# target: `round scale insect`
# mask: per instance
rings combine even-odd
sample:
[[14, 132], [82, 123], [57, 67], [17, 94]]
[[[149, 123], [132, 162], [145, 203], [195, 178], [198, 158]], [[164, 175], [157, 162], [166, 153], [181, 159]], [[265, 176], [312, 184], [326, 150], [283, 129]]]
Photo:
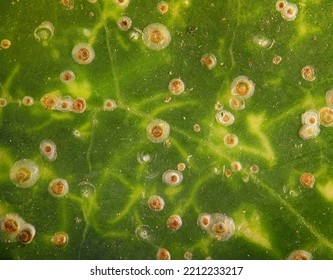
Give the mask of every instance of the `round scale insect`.
[[200, 61], [203, 67], [208, 68], [206, 69], [210, 70], [216, 67], [217, 63], [217, 59], [215, 55], [210, 53], [206, 53], [201, 57]]
[[160, 23], [153, 23], [144, 28], [142, 35], [142, 39], [144, 44], [149, 48], [153, 50], [159, 51], [166, 48], [170, 43], [171, 41], [171, 35], [167, 27]]
[[177, 186], [181, 184], [183, 180], [183, 175], [180, 171], [176, 170], [168, 170], [164, 172], [162, 176], [162, 182], [167, 185], [170, 186]]
[[312, 260], [313, 258], [312, 254], [310, 252], [303, 250], [299, 249], [301, 250], [296, 250], [291, 253], [288, 257], [288, 260]]
[[168, 228], [173, 231], [175, 231], [181, 228], [182, 224], [182, 218], [178, 215], [171, 215], [168, 219], [166, 223], [167, 228]]
[[231, 93], [233, 96], [237, 96], [247, 99], [249, 98], [254, 94], [255, 86], [254, 82], [246, 76], [237, 76], [233, 81], [231, 85]]
[[48, 139], [45, 139], [41, 141], [40, 146], [40, 152], [45, 159], [49, 161], [53, 161], [56, 160], [57, 156], [57, 150], [56, 145], [53, 141]]
[[61, 178], [56, 178], [51, 181], [48, 188], [49, 193], [54, 197], [58, 198], [63, 197], [68, 194], [69, 190], [69, 186], [66, 180]]
[[169, 136], [170, 131], [170, 127], [168, 123], [163, 120], [159, 119], [156, 119], [149, 123], [146, 130], [147, 136], [147, 137], [151, 142], [156, 143], [161, 143], [165, 141]]
[[32, 186], [38, 181], [40, 174], [39, 170], [39, 166], [33, 161], [29, 159], [22, 159], [14, 163], [10, 170], [10, 178], [13, 183], [18, 187], [23, 188], [27, 188]]
[[185, 90], [185, 83], [179, 78], [175, 78], [171, 80], [168, 85], [168, 88], [171, 94], [175, 95], [179, 95], [183, 93]]
[[233, 124], [235, 120], [235, 119], [234, 115], [230, 112], [224, 109], [219, 111], [215, 114], [215, 117], [218, 123], [223, 125], [225, 126], [229, 126]]
[[73, 49], [72, 50], [72, 57], [76, 63], [81, 64], [85, 64], [83, 65], [89, 64], [94, 60], [95, 56], [95, 52], [91, 45], [86, 43], [80, 43], [76, 45], [75, 45]]
[[63, 232], [56, 232], [51, 238], [51, 242], [55, 247], [59, 248], [63, 248], [67, 246], [69, 241], [69, 237], [67, 233]]
[[292, 21], [296, 19], [298, 12], [298, 7], [293, 3], [286, 3], [284, 8], [281, 11], [281, 15], [284, 20], [288, 21]]
[[20, 231], [17, 236], [17, 240], [21, 243], [23, 244], [27, 244], [31, 243], [36, 233], [35, 227], [32, 225], [27, 223], [23, 225]]
[[204, 230], [208, 229], [208, 228], [210, 224], [211, 214], [205, 213], [201, 213], [198, 218], [197, 220], [197, 224], [200, 225], [198, 226]]
[[162, 211], [164, 209], [165, 205], [164, 199], [160, 196], [156, 195], [153, 195], [149, 197], [148, 202], [148, 206], [151, 210], [156, 211]]
[[313, 188], [313, 187], [315, 183], [315, 178], [313, 174], [309, 173], [303, 173], [300, 177], [300, 184], [304, 187], [308, 189]]
[[156, 254], [156, 259], [159, 260], [169, 260], [171, 259], [171, 255], [169, 251], [167, 249], [163, 248], [159, 248]]

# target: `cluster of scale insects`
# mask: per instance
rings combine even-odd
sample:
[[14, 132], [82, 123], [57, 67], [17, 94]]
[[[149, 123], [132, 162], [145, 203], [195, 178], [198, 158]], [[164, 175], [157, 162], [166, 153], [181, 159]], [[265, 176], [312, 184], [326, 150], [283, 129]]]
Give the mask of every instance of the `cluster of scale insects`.
[[[172, 35], [166, 26], [157, 22], [147, 25], [143, 30], [133, 27], [132, 19], [127, 16], [121, 16], [116, 22], [119, 29], [125, 32], [129, 32], [129, 36], [134, 42], [141, 38], [144, 45], [151, 50], [160, 51], [168, 47], [172, 39]], [[329, 90], [326, 94], [327, 105], [319, 110], [311, 109], [302, 114], [301, 120], [303, 125], [299, 132], [299, 136], [305, 140], [314, 138], [320, 133], [320, 126], [333, 126], [333, 90]], [[24, 244], [29, 244], [33, 239], [36, 233], [34, 226], [26, 222], [17, 214], [10, 213], [0, 217], [1, 233], [1, 239], [9, 242], [18, 241]], [[197, 225], [217, 240], [227, 240], [234, 234], [235, 226], [233, 219], [225, 214], [219, 213], [201, 213], [197, 220]], [[83, 97], [74, 98], [67, 96], [62, 96], [57, 92], [50, 92], [41, 97], [40, 103], [45, 109], [69, 112], [84, 113], [87, 107], [87, 102]], [[14, 163], [10, 171], [9, 177], [17, 187], [26, 188], [33, 186], [38, 180], [40, 176], [39, 166], [33, 161], [29, 159], [21, 159]], [[245, 109], [245, 102], [252, 97], [255, 91], [255, 84], [248, 76], [242, 75], [234, 78], [231, 84], [229, 106], [233, 111], [240, 111]], [[154, 143], [170, 144], [169, 136], [171, 129], [167, 121], [160, 119], [155, 119], [148, 124], [146, 129], [147, 139]], [[92, 63], [95, 58], [95, 51], [90, 43], [82, 42], [75, 45], [72, 50], [72, 59], [79, 64], [84, 65]], [[183, 172], [187, 166], [183, 163], [179, 163], [177, 169], [167, 170], [162, 174], [162, 182], [169, 187], [176, 187], [183, 182]], [[54, 35], [54, 25], [49, 21], [44, 21], [37, 26], [34, 32], [34, 38], [46, 47]], [[67, 181], [63, 178], [55, 178], [49, 183], [48, 190], [53, 197], [58, 198], [66, 196], [70, 189]], [[284, 0], [278, 0], [276, 4], [276, 9], [286, 21], [294, 21], [298, 13], [297, 6]], [[216, 110], [215, 118], [218, 124], [228, 127], [235, 123], [235, 115], [218, 103], [214, 106]], [[57, 146], [51, 139], [44, 139], [40, 144], [40, 152], [46, 161], [53, 161], [57, 159]], [[183, 94], [186, 89], [185, 83], [179, 76], [170, 80], [168, 87], [169, 92], [175, 96]], [[153, 211], [163, 211], [166, 201], [158, 194], [149, 196], [147, 203], [148, 208]], [[217, 66], [217, 57], [211, 53], [204, 53], [200, 59], [201, 65], [210, 71]], [[182, 216], [173, 213], [166, 221], [166, 227], [172, 231], [179, 230], [183, 225]], [[52, 236], [51, 241], [56, 247], [61, 248], [67, 245], [69, 238], [66, 232], [57, 232]], [[60, 81], [64, 84], [71, 84], [75, 82], [75, 73], [68, 68], [59, 74]], [[310, 173], [303, 173], [300, 178], [301, 185], [307, 188], [313, 188], [315, 181], [314, 176]], [[224, 145], [232, 149], [238, 145], [239, 140], [236, 134], [226, 134], [223, 139]], [[314, 66], [305, 66], [301, 71], [302, 77], [308, 81], [313, 81], [316, 77]], [[308, 251], [298, 250], [290, 254], [289, 259], [311, 259], [312, 255]], [[225, 171], [225, 176], [230, 177], [233, 172], [241, 171], [242, 166], [240, 162], [236, 161], [231, 163], [231, 168]], [[159, 248], [156, 255], [156, 259], [171, 259], [171, 253], [166, 248]], [[103, 106], [104, 111], [111, 111], [118, 107], [114, 99], [105, 99]], [[169, 10], [169, 4], [163, 0], [157, 4], [157, 11], [162, 15], [167, 14]], [[74, 6], [74, 0], [60, 0], [60, 4], [64, 10], [72, 10]], [[137, 236], [140, 240], [149, 238], [145, 227], [139, 226], [136, 231]], [[28, 106], [34, 105], [36, 101], [30, 96], [26, 96], [18, 103]], [[5, 50], [11, 47], [11, 41], [4, 38], [1, 42], [1, 49]], [[114, 0], [115, 4], [125, 8], [130, 4], [130, 0]], [[254, 164], [249, 170], [253, 173], [259, 173], [259, 167]], [[9, 101], [0, 97], [0, 107], [5, 107]], [[282, 59], [279, 55], [273, 59], [273, 64], [279, 64]], [[195, 132], [200, 132], [201, 126], [196, 123], [193, 127]], [[141, 158], [142, 162], [149, 162], [151, 158], [147, 155]], [[187, 258], [192, 258], [191, 252], [186, 252]], [[91, 3], [95, 3], [99, 0], [87, 0]], [[257, 40], [261, 46], [266, 42]], [[170, 97], [164, 101], [169, 103]]]

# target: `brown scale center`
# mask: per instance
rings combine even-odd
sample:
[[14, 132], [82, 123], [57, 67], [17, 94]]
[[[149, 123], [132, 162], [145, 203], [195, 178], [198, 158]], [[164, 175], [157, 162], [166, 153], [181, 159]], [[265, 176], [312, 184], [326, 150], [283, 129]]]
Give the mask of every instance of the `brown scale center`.
[[157, 199], [153, 199], [151, 202], [151, 204], [152, 208], [157, 209], [159, 209], [161, 204], [159, 200]]
[[80, 99], [79, 99], [75, 100], [75, 101], [73, 105], [74, 110], [78, 112], [82, 111], [85, 107], [85, 103], [84, 100]]
[[247, 94], [249, 90], [249, 87], [247, 83], [243, 82], [239, 82], [236, 86], [236, 91], [239, 95], [243, 95], [242, 96]]
[[280, 4], [279, 2], [279, 8], [282, 9], [283, 9], [285, 5], [282, 1]]
[[151, 131], [153, 137], [157, 138], [162, 136], [163, 134], [163, 128], [159, 125], [157, 125], [153, 127]]
[[62, 233], [59, 233], [55, 235], [52, 238], [52, 242], [56, 247], [61, 248], [66, 246], [68, 242], [68, 238], [67, 238], [66, 234]]
[[174, 183], [178, 182], [178, 176], [176, 175], [172, 175], [171, 178], [170, 177], [172, 183]]
[[329, 110], [325, 110], [321, 112], [320, 116], [321, 120], [322, 120], [326, 123], [330, 123], [333, 122], [333, 111]]
[[214, 64], [214, 60], [209, 56], [207, 56], [203, 58], [202, 61], [205, 66], [210, 67]]
[[160, 250], [158, 255], [158, 259], [163, 260], [168, 260], [170, 259], [170, 255], [169, 255], [168, 251], [164, 250]]
[[66, 72], [64, 74], [63, 72], [62, 78], [63, 80], [68, 81], [72, 79], [72, 75], [70, 73]]
[[297, 254], [291, 259], [296, 260], [308, 260], [309, 258], [308, 257], [304, 255], [299, 253], [300, 254]]
[[43, 106], [47, 109], [53, 108], [56, 102], [56, 97], [54, 96], [49, 96], [47, 95], [43, 97], [42, 101], [41, 101]]
[[169, 222], [169, 228], [174, 229], [178, 229], [180, 226], [179, 220], [176, 218], [172, 218]]
[[182, 83], [180, 80], [175, 80], [174, 82], [173, 80], [172, 86], [172, 90], [175, 92], [180, 92], [182, 89], [183, 88]]
[[52, 147], [48, 145], [44, 147], [44, 151], [47, 153], [50, 153], [52, 151]]
[[294, 12], [295, 11], [291, 8], [287, 10], [287, 13], [290, 15], [292, 15]]
[[24, 99], [25, 104], [31, 104], [32, 102], [33, 101], [29, 98], [25, 98], [27, 99]]
[[63, 194], [65, 190], [65, 186], [62, 182], [58, 181], [60, 182], [57, 182], [53, 184], [52, 184], [51, 188], [53, 193], [57, 194], [58, 195]]
[[209, 219], [207, 218], [203, 218], [202, 220], [202, 224], [206, 226], [209, 224]]
[[19, 237], [19, 240], [23, 243], [27, 243], [31, 242], [32, 238], [32, 235], [30, 231], [28, 230], [22, 230], [19, 234], [18, 239]]
[[4, 230], [9, 233], [15, 233], [18, 229], [18, 225], [17, 221], [16, 221], [13, 219], [9, 219], [5, 221], [4, 226]]
[[23, 167], [18, 170], [17, 170], [15, 178], [18, 183], [22, 183], [27, 181], [31, 178], [32, 174], [32, 172], [28, 169]]
[[225, 224], [221, 222], [214, 224], [213, 228], [212, 229], [215, 233], [220, 234], [224, 234], [226, 231]]
[[80, 48], [77, 52], [77, 58], [81, 61], [85, 61], [89, 59], [90, 55], [90, 53], [88, 49], [86, 48]]
[[61, 103], [61, 108], [64, 109], [68, 109], [69, 107], [69, 103], [65, 101]]
[[149, 40], [154, 43], [159, 44], [161, 44], [162, 43], [164, 39], [164, 35], [163, 34], [160, 30], [156, 29], [152, 31], [149, 36]]

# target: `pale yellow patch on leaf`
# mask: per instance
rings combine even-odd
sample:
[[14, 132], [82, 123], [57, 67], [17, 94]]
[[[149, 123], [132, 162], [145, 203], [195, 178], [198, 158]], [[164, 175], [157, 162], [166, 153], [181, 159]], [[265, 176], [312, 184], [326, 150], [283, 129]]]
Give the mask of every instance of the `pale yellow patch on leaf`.
[[272, 247], [267, 233], [261, 224], [261, 220], [260, 213], [251, 207], [246, 206], [240, 208], [237, 212], [233, 214], [233, 216], [236, 226], [236, 230], [237, 228], [236, 234], [243, 237], [251, 242], [270, 250]]
[[333, 180], [329, 180], [325, 185], [319, 185], [318, 183], [317, 187], [322, 196], [330, 202], [333, 202]]
[[70, 94], [73, 98], [77, 97], [81, 97], [85, 99], [87, 99], [91, 96], [92, 92], [91, 84], [87, 81], [86, 80], [81, 82], [76, 82], [68, 85], [68, 90]]
[[276, 158], [276, 156], [273, 148], [271, 145], [270, 140], [267, 135], [263, 132], [262, 128], [266, 120], [264, 114], [260, 114], [262, 115], [249, 115], [247, 118], [249, 131], [259, 139], [261, 143], [261, 147], [258, 148], [261, 149], [259, 150], [264, 149], [264, 154], [266, 155], [266, 159], [272, 164], [273, 164]]

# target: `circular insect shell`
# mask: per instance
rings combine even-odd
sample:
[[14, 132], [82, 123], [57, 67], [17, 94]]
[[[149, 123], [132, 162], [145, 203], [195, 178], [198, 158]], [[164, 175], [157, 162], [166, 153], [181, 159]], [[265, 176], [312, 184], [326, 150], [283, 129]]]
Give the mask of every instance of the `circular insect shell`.
[[220, 241], [225, 241], [229, 239], [233, 234], [235, 230], [235, 225], [233, 219], [224, 214], [218, 213], [214, 213], [216, 214], [212, 214], [209, 227], [211, 235]]
[[316, 125], [312, 125], [308, 124], [309, 125], [303, 125], [299, 131], [299, 135], [303, 140], [307, 140], [312, 139], [318, 136], [320, 132], [320, 127]]
[[164, 1], [160, 1], [157, 5], [157, 11], [161, 14], [163, 15], [167, 13], [169, 9], [169, 7], [168, 3]]
[[38, 181], [40, 174], [39, 170], [39, 166], [33, 161], [29, 159], [22, 159], [14, 163], [10, 170], [10, 178], [13, 183], [18, 187], [23, 188], [27, 188], [32, 186]]
[[210, 224], [211, 216], [211, 214], [207, 213], [201, 213], [198, 218], [197, 221], [197, 223], [201, 229], [206, 230], [207, 230]]
[[177, 186], [181, 184], [183, 180], [183, 175], [180, 171], [176, 170], [168, 170], [163, 173], [162, 178], [163, 183], [164, 183], [169, 186]]
[[333, 126], [333, 107], [329, 106], [328, 106], [321, 108], [319, 111], [320, 124], [326, 127], [330, 127]]
[[310, 65], [306, 65], [308, 66], [303, 67], [301, 71], [302, 78], [307, 81], [314, 81], [316, 78], [316, 72], [314, 67]]
[[45, 139], [41, 141], [40, 146], [40, 151], [42, 155], [45, 159], [49, 161], [53, 161], [56, 160], [57, 156], [57, 152], [56, 145], [53, 141], [48, 139]]
[[231, 85], [231, 92], [233, 96], [239, 96], [245, 99], [247, 99], [251, 97], [254, 94], [255, 86], [254, 82], [246, 76], [237, 76], [233, 81]]
[[200, 60], [203, 67], [208, 68], [206, 69], [210, 70], [216, 67], [217, 63], [217, 59], [215, 55], [213, 54], [207, 53], [203, 55]]
[[300, 177], [300, 184], [304, 187], [308, 189], [310, 189], [314, 187], [315, 182], [315, 178], [313, 174], [309, 173], [303, 173]]
[[238, 161], [233, 161], [231, 164], [231, 168], [232, 172], [239, 172], [242, 168], [242, 166], [240, 162]]
[[177, 170], [180, 171], [180, 172], [185, 170], [186, 168], [186, 164], [184, 163], [179, 163], [177, 166]]
[[76, 45], [75, 45], [73, 49], [72, 50], [72, 57], [76, 63], [85, 65], [90, 63], [94, 60], [95, 56], [95, 52], [91, 45], [90, 45], [86, 43], [80, 43]]
[[73, 71], [69, 70], [65, 70], [61, 72], [59, 76], [60, 79], [63, 84], [69, 84], [73, 82], [74, 82], [75, 78], [75, 75]]
[[245, 102], [244, 98], [238, 96], [234, 96], [230, 98], [229, 103], [229, 107], [234, 110], [239, 111], [245, 109]]
[[58, 99], [59, 99], [59, 96], [57, 94], [53, 93], [48, 93], [44, 95], [43, 95], [41, 99], [40, 100], [41, 105], [46, 109], [49, 110], [54, 110]]
[[160, 23], [153, 23], [144, 28], [142, 36], [143, 43], [149, 48], [157, 51], [161, 50], [165, 48], [170, 44], [171, 40], [171, 35], [167, 27]]
[[0, 108], [1, 108], [5, 107], [8, 103], [6, 99], [4, 98], [0, 98]]
[[165, 205], [164, 199], [160, 196], [156, 195], [151, 195], [153, 196], [150, 196], [147, 203], [149, 208], [154, 211], [162, 211], [164, 209]]
[[125, 8], [129, 5], [130, 1], [131, 0], [114, 0], [114, 3], [120, 7]]
[[72, 10], [74, 7], [74, 0], [60, 0], [60, 4], [64, 10]]
[[166, 223], [167, 228], [168, 228], [173, 231], [175, 231], [179, 229], [180, 227], [181, 229], [182, 223], [182, 218], [178, 215], [171, 215], [168, 219]]
[[222, 109], [224, 110], [218, 111], [215, 115], [216, 121], [220, 124], [224, 125], [225, 126], [229, 126], [233, 124], [235, 120], [235, 119], [234, 115], [230, 112], [226, 110]]
[[317, 110], [313, 109], [312, 109], [304, 112], [301, 117], [301, 121], [303, 125], [319, 125], [320, 123], [319, 116], [319, 112]]
[[112, 111], [116, 109], [117, 108], [117, 104], [116, 104], [115, 100], [111, 99], [105, 99], [103, 105], [103, 110], [106, 111]]
[[48, 188], [49, 193], [54, 197], [58, 198], [63, 197], [68, 194], [69, 190], [69, 186], [66, 180], [65, 179], [57, 178], [51, 181]]
[[17, 214], [9, 213], [2, 217], [0, 217], [0, 236], [5, 240], [3, 241], [11, 242], [17, 235], [25, 223], [23, 219]]
[[72, 103], [72, 111], [74, 111], [76, 113], [83, 113], [87, 108], [87, 104], [85, 99], [81, 97], [77, 97], [79, 98], [75, 98]]
[[24, 96], [22, 100], [22, 104], [25, 106], [28, 106], [29, 107], [33, 105], [34, 104], [34, 100], [33, 97], [29, 96]]
[[169, 260], [171, 259], [171, 255], [169, 251], [167, 249], [163, 248], [159, 248], [156, 254], [156, 259], [159, 260]]
[[288, 256], [288, 260], [312, 260], [313, 258], [312, 254], [310, 252], [303, 250], [296, 250], [294, 251]]
[[281, 14], [282, 18], [287, 21], [291, 21], [295, 20], [298, 13], [298, 7], [293, 3], [286, 3], [285, 7], [282, 9]]
[[27, 223], [23, 225], [20, 231], [17, 236], [17, 240], [21, 243], [23, 244], [27, 244], [31, 243], [36, 233], [35, 227], [32, 225]]
[[259, 172], [259, 166], [257, 165], [253, 165], [251, 166], [250, 167], [250, 172], [255, 174]]
[[69, 241], [69, 237], [67, 233], [63, 232], [57, 232], [52, 236], [51, 241], [54, 246], [58, 248], [62, 248], [66, 247]]
[[120, 17], [117, 21], [117, 24], [119, 28], [121, 31], [125, 31], [129, 30], [132, 26], [132, 22], [131, 18], [130, 18], [126, 16], [124, 16]]
[[161, 143], [165, 141], [169, 136], [170, 131], [170, 127], [168, 123], [163, 120], [159, 119], [155, 119], [148, 125], [146, 130], [147, 136], [147, 137], [151, 142], [156, 143]]
[[276, 5], [276, 10], [280, 12], [282, 12], [282, 11], [285, 7], [287, 3], [287, 1], [285, 0], [279, 0], [277, 1], [275, 7]]
[[239, 141], [237, 136], [234, 134], [229, 134], [224, 137], [224, 144], [228, 147], [232, 148], [237, 146], [238, 145], [238, 141]]
[[73, 109], [73, 101], [72, 97], [68, 96], [64, 96], [66, 97], [59, 97], [57, 100], [55, 107], [56, 110], [64, 112], [72, 111]]
[[185, 90], [185, 83], [179, 78], [175, 78], [169, 81], [168, 88], [171, 94], [175, 95], [179, 95], [183, 93]]
[[0, 46], [2, 49], [8, 49], [11, 45], [11, 41], [7, 39], [3, 39], [2, 41], [1, 39]]

